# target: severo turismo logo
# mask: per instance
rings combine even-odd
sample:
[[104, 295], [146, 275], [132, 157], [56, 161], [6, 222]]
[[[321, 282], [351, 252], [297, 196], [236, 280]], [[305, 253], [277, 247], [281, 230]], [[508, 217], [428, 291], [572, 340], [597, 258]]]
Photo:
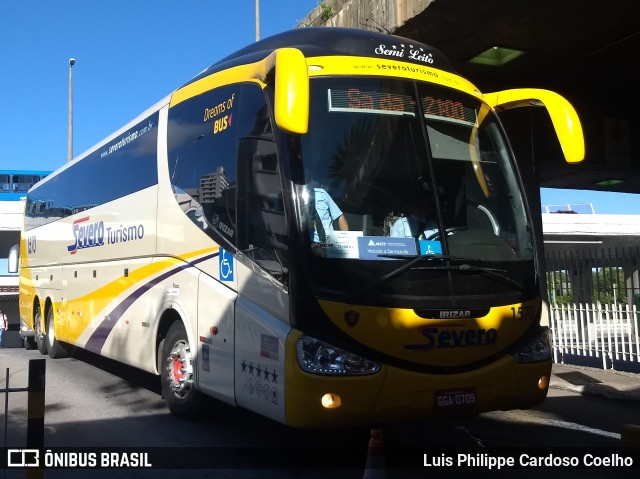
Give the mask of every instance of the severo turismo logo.
[[66, 247], [70, 254], [76, 254], [78, 250], [88, 248], [103, 246], [106, 244], [114, 244], [124, 242], [139, 240], [144, 237], [144, 225], [141, 224], [128, 226], [119, 225], [119, 227], [106, 226], [103, 220], [93, 222], [89, 220], [91, 216], [87, 216], [74, 221], [72, 225], [72, 230], [74, 238], [74, 243]]
[[99, 221], [94, 223], [90, 223], [90, 217], [88, 216], [74, 221], [72, 225], [72, 229], [75, 241], [72, 245], [67, 246], [68, 252], [71, 254], [76, 254], [77, 250], [91, 247], [95, 247], [104, 245], [104, 238], [105, 230], [103, 221]]

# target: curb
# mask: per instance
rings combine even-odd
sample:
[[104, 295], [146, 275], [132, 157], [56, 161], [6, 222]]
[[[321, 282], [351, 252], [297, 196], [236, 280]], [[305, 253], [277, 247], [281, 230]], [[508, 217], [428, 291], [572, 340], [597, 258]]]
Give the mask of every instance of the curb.
[[640, 402], [640, 391], [627, 391], [615, 389], [610, 386], [597, 384], [581, 385], [574, 385], [565, 381], [552, 377], [549, 387], [554, 389], [565, 390], [577, 393], [577, 394], [599, 396], [609, 399], [636, 401]]

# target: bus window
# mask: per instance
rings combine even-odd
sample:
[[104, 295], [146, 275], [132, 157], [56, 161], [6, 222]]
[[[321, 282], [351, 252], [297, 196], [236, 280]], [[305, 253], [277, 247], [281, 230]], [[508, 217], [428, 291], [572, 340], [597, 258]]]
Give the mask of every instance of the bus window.
[[171, 108], [169, 115], [169, 129], [168, 142], [170, 177], [176, 200], [186, 215], [207, 234], [217, 240], [220, 236], [233, 245], [236, 240], [236, 142], [234, 114], [237, 109], [234, 104], [239, 96], [239, 86], [233, 86], [218, 89], [204, 93]]
[[239, 247], [250, 258], [284, 284], [288, 282], [288, 232], [283, 199], [281, 173], [267, 105], [263, 93], [259, 87], [252, 85], [244, 85], [240, 113], [238, 165], [241, 203], [245, 211], [240, 211], [239, 217], [245, 220], [238, 224], [239, 234]]
[[13, 176], [12, 191], [17, 192], [26, 192], [36, 183], [40, 180], [40, 175], [17, 174]]
[[0, 191], [5, 192], [9, 192], [10, 190], [10, 175], [6, 174], [0, 174]]
[[[458, 256], [506, 261], [532, 259], [531, 243], [523, 201], [520, 194], [509, 150], [494, 116], [487, 107], [461, 94], [435, 90], [420, 84], [419, 92], [425, 118], [430, 149], [443, 212], [444, 229], [451, 235], [449, 242], [450, 252]], [[463, 242], [458, 240], [465, 237], [473, 238], [474, 245], [467, 239]]]

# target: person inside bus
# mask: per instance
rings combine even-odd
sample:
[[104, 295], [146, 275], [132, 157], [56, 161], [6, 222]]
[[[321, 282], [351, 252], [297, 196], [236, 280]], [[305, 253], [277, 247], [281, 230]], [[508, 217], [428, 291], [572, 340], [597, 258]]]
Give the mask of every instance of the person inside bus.
[[314, 187], [315, 206], [314, 211], [314, 222], [313, 243], [322, 243], [326, 242], [326, 237], [330, 232], [334, 230], [334, 221], [337, 221], [338, 229], [342, 231], [349, 231], [348, 222], [343, 213], [325, 189], [320, 187]]
[[425, 202], [421, 201], [412, 203], [411, 213], [407, 216], [401, 216], [395, 220], [393, 224], [390, 228], [389, 237], [411, 237], [419, 239], [427, 239], [431, 238], [438, 233], [438, 226], [436, 221], [428, 218], [428, 214], [429, 210]]

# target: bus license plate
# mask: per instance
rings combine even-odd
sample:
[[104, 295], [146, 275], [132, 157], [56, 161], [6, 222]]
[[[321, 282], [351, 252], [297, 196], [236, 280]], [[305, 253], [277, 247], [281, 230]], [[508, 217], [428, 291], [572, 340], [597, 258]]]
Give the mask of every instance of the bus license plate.
[[435, 398], [437, 408], [455, 408], [472, 406], [476, 404], [476, 395], [474, 389], [463, 389], [461, 390], [454, 390], [436, 391]]

